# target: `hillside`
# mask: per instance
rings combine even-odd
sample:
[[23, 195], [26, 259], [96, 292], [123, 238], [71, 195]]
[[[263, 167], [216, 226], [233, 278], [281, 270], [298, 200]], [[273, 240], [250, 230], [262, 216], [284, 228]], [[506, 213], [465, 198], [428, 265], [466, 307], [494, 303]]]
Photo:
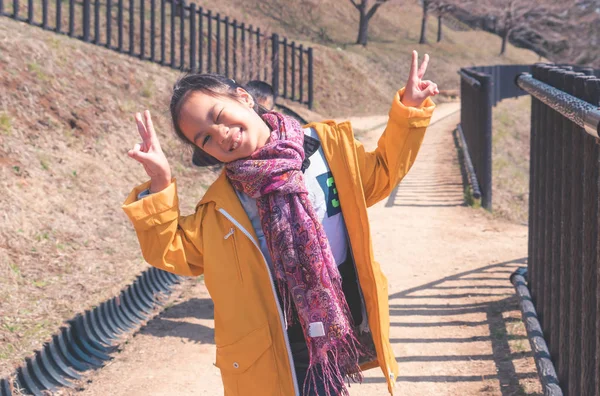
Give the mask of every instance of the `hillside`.
[[[426, 78], [436, 81], [442, 90], [459, 90], [459, 79], [456, 71], [461, 67], [489, 64], [532, 63], [539, 61], [540, 57], [531, 51], [509, 46], [506, 56], [498, 56], [501, 40], [498, 36], [481, 31], [456, 31], [444, 26], [444, 40], [440, 43], [435, 42], [437, 35], [437, 24], [433, 17], [428, 24], [428, 44], [418, 45], [421, 22], [421, 10], [416, 2], [404, 5], [391, 2], [381, 6], [370, 22], [370, 40], [366, 48], [354, 44], [358, 30], [358, 13], [349, 0], [275, 0], [267, 2], [252, 0], [241, 2], [213, 0], [197, 2], [207, 9], [212, 9], [239, 20], [249, 20], [268, 31], [279, 33], [297, 41], [315, 47], [315, 106], [317, 111], [328, 116], [343, 117], [358, 115], [385, 114], [393, 93], [404, 84], [409, 69], [411, 49], [416, 49], [420, 54], [429, 53], [432, 59]], [[446, 99], [439, 97], [438, 101]]]
[[146, 179], [143, 169], [125, 155], [138, 140], [133, 113], [147, 108], [153, 109], [156, 124], [172, 167], [180, 182], [183, 212], [190, 212], [207, 187], [211, 173], [192, 168], [189, 150], [184, 149], [171, 132], [167, 110], [170, 88], [179, 73], [31, 27], [5, 18], [0, 18], [0, 195], [2, 218], [0, 225], [0, 378], [8, 374], [12, 365], [31, 353], [58, 328], [63, 320], [114, 295], [147, 266], [142, 259], [134, 232], [120, 207], [129, 190]]
[[[125, 155], [138, 140], [132, 113], [148, 108], [153, 111], [155, 122], [179, 185], [183, 214], [190, 213], [216, 173], [191, 166], [191, 153], [172, 135], [167, 108], [170, 90], [178, 72], [1, 17], [0, 22], [0, 203], [3, 209], [0, 227], [0, 377], [4, 377], [54, 333], [65, 319], [114, 295], [147, 266], [142, 259], [134, 232], [119, 207], [132, 187], [146, 179], [143, 169]], [[309, 112], [297, 106], [296, 110], [309, 119], [366, 114], [384, 114], [395, 90], [403, 84], [408, 68], [410, 50], [414, 48], [432, 55], [429, 77], [439, 83], [441, 89], [458, 89], [457, 68], [461, 66], [509, 62], [528, 63], [538, 59], [532, 53], [510, 47], [508, 58], [495, 57], [500, 38], [481, 32], [459, 32], [446, 30], [446, 40], [440, 44], [416, 45], [420, 14], [417, 7], [387, 5], [372, 19], [371, 42], [367, 48], [352, 46], [356, 33], [357, 13], [349, 2], [332, 1], [264, 2], [253, 0], [244, 2], [212, 1], [202, 2], [205, 7], [277, 32], [315, 47], [316, 112]], [[295, 15], [306, 16], [298, 21]]]

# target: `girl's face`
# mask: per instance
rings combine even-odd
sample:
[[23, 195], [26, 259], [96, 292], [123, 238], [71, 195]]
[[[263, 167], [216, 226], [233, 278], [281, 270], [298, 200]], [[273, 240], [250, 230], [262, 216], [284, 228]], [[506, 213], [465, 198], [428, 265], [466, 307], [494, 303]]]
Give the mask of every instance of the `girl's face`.
[[270, 136], [270, 128], [253, 109], [254, 105], [253, 97], [244, 90], [238, 87], [237, 92], [240, 101], [224, 96], [215, 97], [198, 91], [191, 93], [186, 99], [180, 110], [179, 126], [184, 135], [197, 146], [220, 161], [226, 163], [247, 157], [265, 145]]

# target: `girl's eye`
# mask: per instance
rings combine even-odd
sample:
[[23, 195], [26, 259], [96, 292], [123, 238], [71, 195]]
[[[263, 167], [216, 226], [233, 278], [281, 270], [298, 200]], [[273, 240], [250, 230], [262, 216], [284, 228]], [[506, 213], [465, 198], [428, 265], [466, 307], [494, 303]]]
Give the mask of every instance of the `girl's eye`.
[[206, 145], [210, 138], [210, 135], [208, 135], [203, 139], [202, 143], [202, 147], [204, 147]]
[[216, 119], [215, 120], [215, 124], [217, 124], [218, 123], [220, 118], [221, 118], [221, 114], [223, 113], [224, 109], [225, 108], [222, 108], [217, 115]]

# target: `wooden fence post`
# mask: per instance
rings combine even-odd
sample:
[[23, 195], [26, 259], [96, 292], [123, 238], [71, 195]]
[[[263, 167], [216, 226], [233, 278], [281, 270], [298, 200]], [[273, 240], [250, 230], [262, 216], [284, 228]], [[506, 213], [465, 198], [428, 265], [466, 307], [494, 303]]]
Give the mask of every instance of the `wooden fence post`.
[[212, 12], [208, 9], [207, 16], [207, 24], [208, 22], [207, 29], [207, 71], [208, 73], [212, 72]]
[[146, 0], [141, 0], [140, 3], [140, 52], [139, 56], [141, 60], [145, 58], [145, 17], [145, 6]]
[[185, 70], [185, 13], [186, 5], [185, 0], [179, 0], [179, 5], [180, 33], [180, 37], [179, 41], [180, 47], [180, 63], [179, 70]]
[[273, 101], [275, 102], [279, 94], [279, 36], [275, 33], [271, 35], [272, 55], [272, 84], [274, 95]]
[[196, 33], [196, 3], [192, 2], [190, 5], [190, 13], [189, 17], [190, 33], [190, 55], [189, 53], [190, 70], [195, 71], [197, 67], [196, 66], [196, 49], [197, 45], [196, 42], [197, 38]]
[[89, 42], [90, 40], [90, 0], [83, 0], [83, 22], [82, 20], [83, 26], [83, 41], [85, 42]]
[[314, 103], [314, 92], [313, 85], [314, 81], [313, 70], [313, 49], [311, 46], [308, 50], [308, 105], [309, 109], [313, 109]]
[[128, 52], [130, 56], [134, 56], [135, 45], [134, 26], [135, 28], [134, 14], [135, 0], [129, 0], [129, 45]]

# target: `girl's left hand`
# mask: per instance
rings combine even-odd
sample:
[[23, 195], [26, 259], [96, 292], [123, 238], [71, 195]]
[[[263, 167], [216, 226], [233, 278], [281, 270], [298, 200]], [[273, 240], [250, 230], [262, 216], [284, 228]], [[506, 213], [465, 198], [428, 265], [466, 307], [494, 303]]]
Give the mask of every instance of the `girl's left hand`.
[[417, 51], [413, 50], [412, 55], [412, 62], [410, 71], [404, 94], [403, 95], [401, 101], [405, 106], [414, 107], [420, 106], [427, 97], [438, 95], [439, 91], [436, 83], [429, 80], [424, 80], [422, 79], [426, 71], [429, 60], [428, 54], [425, 55], [420, 67], [418, 65], [418, 55]]

